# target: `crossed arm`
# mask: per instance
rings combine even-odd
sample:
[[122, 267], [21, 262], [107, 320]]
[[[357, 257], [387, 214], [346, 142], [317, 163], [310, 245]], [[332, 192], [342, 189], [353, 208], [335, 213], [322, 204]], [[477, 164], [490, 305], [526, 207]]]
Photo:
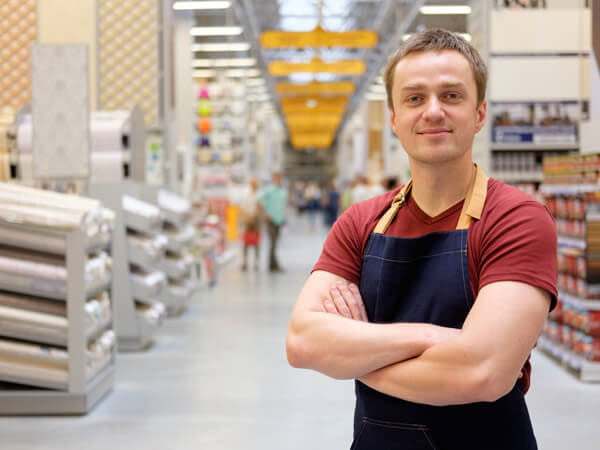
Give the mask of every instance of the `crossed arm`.
[[378, 391], [410, 401], [435, 405], [457, 404], [496, 400], [506, 394], [513, 386], [542, 328], [549, 306], [549, 294], [542, 290], [520, 282], [496, 282], [483, 287], [461, 331], [428, 324], [375, 324], [366, 322], [366, 314], [357, 288], [341, 278], [328, 272], [318, 271], [311, 275], [300, 294], [291, 319], [287, 340], [288, 360], [292, 366], [313, 369], [335, 378], [358, 379]]

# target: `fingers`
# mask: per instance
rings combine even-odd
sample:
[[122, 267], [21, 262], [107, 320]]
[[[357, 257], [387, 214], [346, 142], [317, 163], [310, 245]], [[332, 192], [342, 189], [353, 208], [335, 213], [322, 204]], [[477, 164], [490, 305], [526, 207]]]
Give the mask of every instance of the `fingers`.
[[358, 304], [359, 314], [360, 320], [367, 322], [368, 318], [365, 306], [359, 291], [358, 287], [354, 284], [350, 284], [349, 289], [351, 293], [352, 293]]
[[331, 296], [334, 303], [337, 311], [341, 316], [352, 319], [353, 317], [340, 288], [340, 287], [336, 285], [330, 289]]
[[325, 305], [326, 312], [331, 312], [332, 306], [335, 306], [337, 314], [348, 318], [367, 322], [368, 320], [366, 310], [357, 286], [353, 284], [348, 285], [348, 284], [340, 282], [338, 283], [330, 289], [330, 293], [332, 302], [329, 306]]

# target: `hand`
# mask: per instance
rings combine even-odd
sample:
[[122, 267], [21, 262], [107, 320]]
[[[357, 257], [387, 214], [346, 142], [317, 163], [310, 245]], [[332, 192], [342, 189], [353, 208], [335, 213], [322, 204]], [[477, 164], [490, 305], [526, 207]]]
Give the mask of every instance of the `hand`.
[[330, 297], [324, 300], [323, 305], [325, 311], [329, 313], [339, 315], [351, 319], [368, 322], [368, 318], [364, 304], [358, 288], [355, 284], [348, 284], [343, 282], [339, 282], [330, 289]]

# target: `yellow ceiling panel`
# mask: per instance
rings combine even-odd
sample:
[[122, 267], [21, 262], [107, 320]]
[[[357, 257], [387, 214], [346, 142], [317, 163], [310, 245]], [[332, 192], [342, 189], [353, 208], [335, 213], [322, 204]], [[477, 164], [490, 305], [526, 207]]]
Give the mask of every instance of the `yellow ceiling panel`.
[[333, 141], [334, 135], [333, 133], [308, 133], [304, 134], [290, 134], [290, 141], [293, 147], [298, 148], [305, 148], [309, 147], [320, 148], [326, 148], [330, 147]]
[[299, 63], [283, 61], [274, 61], [269, 64], [268, 69], [269, 73], [274, 76], [287, 76], [293, 73], [330, 73], [342, 75], [362, 75], [366, 70], [366, 64], [361, 60], [344, 60], [333, 62], [325, 62], [316, 56], [309, 62], [301, 62]]
[[370, 48], [375, 46], [378, 41], [378, 36], [376, 32], [371, 30], [357, 30], [342, 32], [338, 32], [326, 31], [318, 25], [314, 30], [307, 32], [264, 31], [261, 35], [260, 39], [262, 47], [271, 49], [282, 48], [332, 47], [355, 48]]
[[355, 87], [354, 83], [348, 81], [330, 82], [319, 82], [315, 81], [305, 84], [301, 84], [285, 82], [276, 83], [276, 89], [277, 93], [283, 96], [300, 96], [323, 95], [339, 96], [340, 95], [350, 95], [355, 92]]

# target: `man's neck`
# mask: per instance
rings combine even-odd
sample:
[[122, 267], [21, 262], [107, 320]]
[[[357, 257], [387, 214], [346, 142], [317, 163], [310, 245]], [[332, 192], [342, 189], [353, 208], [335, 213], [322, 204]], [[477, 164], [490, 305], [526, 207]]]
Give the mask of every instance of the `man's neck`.
[[440, 166], [435, 166], [417, 163], [413, 161], [411, 165], [411, 169], [413, 184], [411, 195], [413, 199], [424, 213], [431, 217], [435, 217], [457, 203], [464, 199], [470, 184], [474, 171], [473, 162], [469, 159], [464, 161], [455, 162]]

